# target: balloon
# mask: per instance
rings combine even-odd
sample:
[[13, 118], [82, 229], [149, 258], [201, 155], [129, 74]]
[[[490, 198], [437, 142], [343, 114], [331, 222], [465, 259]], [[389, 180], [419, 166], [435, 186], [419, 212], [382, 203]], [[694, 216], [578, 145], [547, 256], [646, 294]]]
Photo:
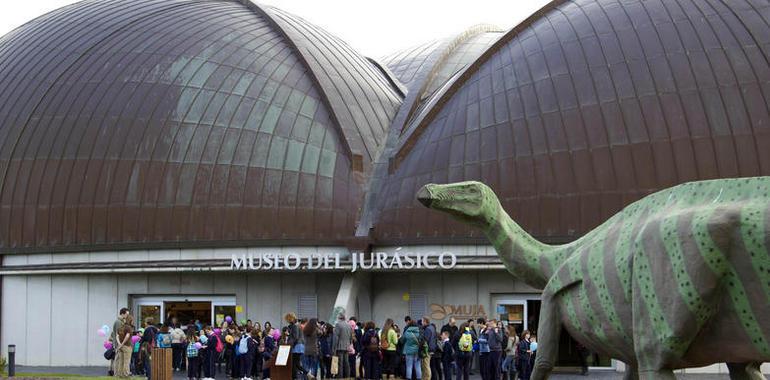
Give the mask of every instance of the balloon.
[[230, 344], [233, 344], [234, 340], [234, 337], [232, 335], [228, 335], [225, 337], [225, 341]]
[[241, 321], [241, 325], [245, 325], [247, 324], [247, 320], [243, 319]]
[[105, 337], [107, 335], [105, 331], [106, 330], [100, 329], [98, 331], [97, 329], [97, 334], [101, 337]]
[[228, 316], [225, 317], [225, 321], [229, 323], [231, 323], [233, 321], [232, 317], [228, 315]]
[[110, 327], [109, 326], [105, 324], [106, 325], [104, 325], [100, 328], [106, 332], [109, 332], [110, 331]]
[[202, 348], [202, 344], [200, 342], [196, 342], [194, 345], [194, 346], [196, 349], [200, 349]]
[[136, 335], [135, 335], [131, 337], [131, 341], [134, 345], [135, 344], [142, 338]]
[[105, 341], [104, 344], [104, 348], [108, 350], [112, 348], [113, 346], [111, 342], [107, 341]]
[[204, 335], [200, 337], [200, 341], [202, 344], [206, 344], [208, 342], [208, 338]]
[[536, 342], [532, 342], [530, 345], [530, 347], [531, 351], [535, 352], [537, 349], [537, 344]]

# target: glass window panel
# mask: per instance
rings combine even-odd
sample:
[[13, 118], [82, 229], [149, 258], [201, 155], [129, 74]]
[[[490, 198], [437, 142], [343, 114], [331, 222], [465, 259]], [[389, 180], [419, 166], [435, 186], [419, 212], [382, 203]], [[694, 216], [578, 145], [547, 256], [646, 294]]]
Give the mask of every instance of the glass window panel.
[[321, 151], [321, 155], [320, 160], [318, 172], [319, 175], [328, 177], [332, 177], [334, 172], [334, 167], [336, 159], [336, 153], [332, 151], [325, 149]]
[[186, 85], [193, 77], [199, 68], [205, 61], [198, 58], [194, 58], [189, 61], [180, 61], [179, 65], [173, 63], [170, 69], [171, 77], [174, 78], [174, 73], [178, 71], [180, 73], [176, 78], [176, 83], [184, 84]]
[[287, 100], [286, 106], [285, 108], [290, 111], [294, 113], [298, 113], [303, 102], [305, 95], [301, 92], [295, 89], [292, 89]]
[[184, 88], [177, 102], [176, 109], [172, 117], [173, 120], [179, 121], [183, 120], [188, 110], [191, 106], [194, 101], [197, 94], [199, 90], [194, 88]]
[[304, 116], [299, 115], [295, 121], [294, 127], [292, 131], [292, 137], [300, 141], [305, 142], [307, 141], [312, 121]]
[[232, 93], [240, 95], [244, 95], [252, 82], [256, 76], [255, 74], [246, 72], [240, 79], [235, 87], [233, 88]]
[[280, 116], [282, 109], [279, 107], [274, 105], [270, 105], [262, 120], [260, 131], [267, 133], [272, 133]]
[[201, 119], [201, 123], [212, 125], [216, 119], [218, 114], [228, 95], [223, 93], [216, 93], [208, 104], [205, 113]]
[[284, 169], [292, 171], [299, 171], [299, 169], [302, 158], [303, 149], [305, 144], [301, 142], [290, 140], [288, 146], [288, 151], [286, 157]]
[[318, 106], [318, 100], [317, 100], [311, 96], [305, 96], [304, 100], [300, 109], [299, 113], [310, 118], [314, 117], [316, 110]]
[[305, 146], [305, 151], [302, 164], [301, 171], [305, 173], [314, 174], [317, 172], [318, 165], [321, 149], [316, 146], [310, 145]]
[[204, 62], [201, 66], [190, 81], [188, 86], [202, 87], [209, 77], [214, 71], [217, 67], [217, 64], [209, 62]]
[[308, 139], [308, 143], [322, 148], [326, 127], [326, 126], [321, 123], [317, 122], [313, 122], [313, 123], [310, 129], [310, 135]]
[[267, 164], [267, 168], [276, 169], [282, 169], [283, 167], [284, 160], [287, 143], [287, 139], [275, 136], [277, 137], [273, 137], [270, 147]]
[[193, 104], [188, 111], [186, 116], [184, 118], [185, 122], [195, 123], [199, 122], [206, 107], [215, 93], [213, 91], [205, 90], [201, 90], [198, 95]]
[[[242, 128], [254, 130], [259, 129], [262, 118], [265, 113], [268, 106], [265, 102], [251, 99], [252, 98], [244, 98], [239, 106], [233, 121], [233, 126], [242, 125], [238, 123], [245, 123]], [[243, 122], [239, 121], [242, 119], [246, 120]]]
[[[229, 95], [223, 105], [216, 120], [215, 125], [220, 126], [228, 126], [236, 128], [242, 128], [243, 124], [248, 116], [248, 114], [244, 115], [239, 121], [234, 119], [236, 108], [237, 110], [242, 99], [245, 101], [248, 100], [239, 96]], [[248, 104], [253, 105], [253, 102]]]

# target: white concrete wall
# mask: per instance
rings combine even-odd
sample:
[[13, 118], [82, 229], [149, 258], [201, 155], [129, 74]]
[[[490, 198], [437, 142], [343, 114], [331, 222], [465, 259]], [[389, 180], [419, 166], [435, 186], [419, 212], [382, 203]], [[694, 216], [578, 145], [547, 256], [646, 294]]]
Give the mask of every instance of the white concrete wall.
[[207, 295], [235, 295], [237, 304], [243, 306], [244, 312], [237, 315], [237, 320], [249, 318], [255, 321], [270, 321], [275, 326], [280, 326], [283, 313], [296, 310], [299, 294], [317, 294], [319, 317], [326, 318], [332, 309], [343, 273], [322, 273], [316, 274], [294, 273], [270, 274], [250, 272], [233, 273], [176, 273], [104, 275], [100, 274], [80, 275], [51, 275], [3, 276], [2, 315], [2, 327], [0, 331], [0, 343], [3, 355], [7, 355], [7, 344], [17, 344], [16, 362], [21, 365], [68, 366], [101, 366], [107, 364], [103, 357], [103, 337], [98, 336], [97, 331], [104, 323], [111, 327], [121, 307], [128, 306], [130, 295], [179, 295], [184, 294]]

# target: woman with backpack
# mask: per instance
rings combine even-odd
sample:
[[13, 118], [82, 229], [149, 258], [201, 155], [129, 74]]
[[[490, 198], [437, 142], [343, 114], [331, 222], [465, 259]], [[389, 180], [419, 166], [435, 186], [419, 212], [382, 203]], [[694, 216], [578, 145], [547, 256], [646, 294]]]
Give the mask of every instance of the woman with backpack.
[[380, 348], [382, 349], [383, 357], [383, 363], [382, 368], [383, 376], [383, 380], [387, 379], [394, 380], [396, 375], [398, 364], [398, 355], [397, 351], [398, 339], [398, 334], [394, 327], [394, 321], [390, 318], [388, 318], [382, 328], [380, 336]]
[[469, 380], [471, 361], [473, 354], [473, 346], [474, 344], [473, 337], [469, 323], [466, 322], [461, 325], [455, 338], [457, 345], [457, 352], [456, 363], [458, 367], [458, 380]]
[[188, 380], [195, 380], [200, 378], [200, 362], [199, 353], [201, 345], [198, 341], [197, 335], [195, 333], [194, 329], [188, 327], [187, 341], [188, 343], [186, 349], [187, 366]]
[[412, 372], [414, 371], [416, 380], [420, 380], [422, 377], [420, 351], [423, 345], [420, 329], [415, 323], [416, 322], [410, 320], [401, 338], [404, 346], [403, 351], [406, 363], [406, 379], [412, 379]]
[[381, 373], [381, 364], [380, 341], [373, 321], [369, 321], [364, 324], [364, 332], [362, 336], [361, 353], [361, 358], [363, 370], [362, 378], [371, 380], [380, 379]]
[[515, 326], [511, 325], [508, 325], [508, 331], [507, 344], [505, 348], [505, 356], [502, 367], [503, 373], [503, 380], [514, 380], [516, 377], [516, 365], [517, 349], [519, 341], [519, 338], [515, 330]]

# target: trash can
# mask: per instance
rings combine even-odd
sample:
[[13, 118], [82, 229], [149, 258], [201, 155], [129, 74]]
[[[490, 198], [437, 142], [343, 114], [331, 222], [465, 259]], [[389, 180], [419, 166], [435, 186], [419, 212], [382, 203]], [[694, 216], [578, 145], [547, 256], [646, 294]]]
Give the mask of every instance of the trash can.
[[152, 349], [151, 354], [151, 380], [172, 380], [173, 373], [172, 364], [172, 348], [156, 348], [158, 347]]

